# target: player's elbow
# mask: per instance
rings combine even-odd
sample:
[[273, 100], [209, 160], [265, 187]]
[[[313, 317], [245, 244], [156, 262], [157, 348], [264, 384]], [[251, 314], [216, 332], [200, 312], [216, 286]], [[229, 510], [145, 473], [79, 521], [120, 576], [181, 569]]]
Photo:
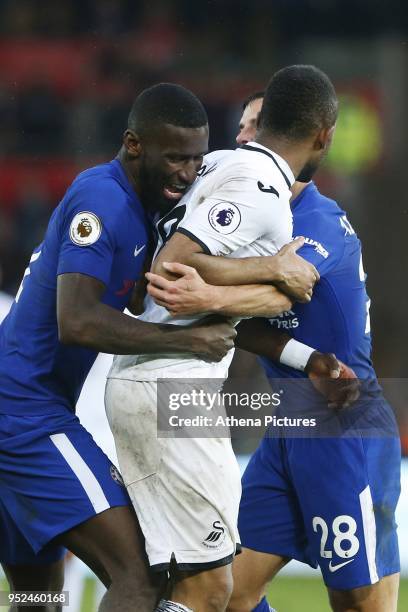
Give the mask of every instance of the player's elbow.
[[151, 270], [153, 273], [161, 276], [169, 280], [174, 280], [179, 276], [176, 274], [174, 274], [166, 270], [163, 265], [163, 261], [175, 262], [174, 261], [180, 262], [181, 259], [182, 258], [165, 260], [160, 258], [160, 255], [157, 261], [153, 262]]
[[90, 342], [87, 339], [89, 332], [89, 327], [83, 317], [79, 316], [68, 316], [67, 315], [58, 317], [58, 339], [62, 344], [73, 345], [86, 345]]

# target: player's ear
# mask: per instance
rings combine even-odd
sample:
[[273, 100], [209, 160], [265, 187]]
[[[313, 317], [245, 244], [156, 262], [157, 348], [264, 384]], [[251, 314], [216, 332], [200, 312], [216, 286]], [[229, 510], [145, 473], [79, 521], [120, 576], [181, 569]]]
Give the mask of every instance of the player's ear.
[[335, 129], [335, 125], [331, 126], [333, 127], [323, 129], [318, 132], [315, 141], [314, 146], [315, 150], [319, 150], [326, 149], [330, 148], [334, 133]]
[[127, 129], [124, 133], [123, 138], [123, 144], [129, 156], [133, 158], [137, 158], [140, 156], [142, 149], [141, 140], [138, 134], [131, 129]]

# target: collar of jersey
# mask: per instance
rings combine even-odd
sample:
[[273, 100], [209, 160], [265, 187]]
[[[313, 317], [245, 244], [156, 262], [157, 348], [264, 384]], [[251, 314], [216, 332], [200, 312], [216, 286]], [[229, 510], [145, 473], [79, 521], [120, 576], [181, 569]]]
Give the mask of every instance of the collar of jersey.
[[288, 179], [291, 185], [295, 182], [295, 178], [291, 169], [287, 162], [280, 156], [275, 152], [261, 144], [253, 141], [247, 143], [248, 146], [252, 147], [259, 152], [265, 152], [268, 156], [272, 156], [282, 172]]

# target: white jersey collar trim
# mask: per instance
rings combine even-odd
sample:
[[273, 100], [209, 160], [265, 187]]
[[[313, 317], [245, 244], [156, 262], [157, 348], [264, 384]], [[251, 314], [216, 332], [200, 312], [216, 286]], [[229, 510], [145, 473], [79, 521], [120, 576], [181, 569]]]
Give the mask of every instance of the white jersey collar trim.
[[291, 183], [292, 186], [295, 181], [295, 177], [289, 165], [284, 158], [283, 158], [274, 151], [255, 141], [251, 141], [247, 143], [250, 147], [255, 147], [264, 151], [271, 155], [272, 154], [279, 166], [282, 171], [287, 177]]

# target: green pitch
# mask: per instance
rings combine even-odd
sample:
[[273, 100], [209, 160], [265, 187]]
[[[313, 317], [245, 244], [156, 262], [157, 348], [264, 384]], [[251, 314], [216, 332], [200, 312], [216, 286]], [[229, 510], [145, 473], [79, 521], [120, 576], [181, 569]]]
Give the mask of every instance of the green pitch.
[[[277, 610], [277, 612], [297, 612], [301, 609], [302, 612], [330, 612], [326, 591], [321, 580], [313, 578], [290, 577], [286, 577], [277, 578], [269, 590], [268, 597], [270, 602]], [[95, 582], [92, 578], [85, 580], [84, 585], [81, 612], [95, 612], [94, 598]], [[408, 577], [401, 580], [398, 612], [405, 612], [408, 608]], [[6, 589], [6, 583], [0, 580], [0, 588]], [[1, 612], [6, 611], [6, 608], [0, 607]]]
[[[268, 591], [268, 598], [271, 605], [276, 608], [277, 612], [311, 612], [330, 612], [326, 590], [321, 580], [317, 578], [289, 577], [284, 576], [276, 579]], [[401, 579], [398, 612], [405, 612], [408, 608], [408, 578]]]

